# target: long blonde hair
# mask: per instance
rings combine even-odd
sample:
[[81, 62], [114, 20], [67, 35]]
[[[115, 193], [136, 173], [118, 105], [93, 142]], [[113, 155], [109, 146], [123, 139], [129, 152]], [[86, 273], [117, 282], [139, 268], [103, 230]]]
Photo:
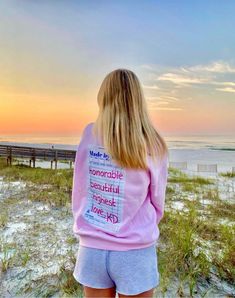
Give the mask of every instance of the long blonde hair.
[[99, 113], [96, 121], [93, 126], [93, 134], [102, 140], [103, 145], [112, 158], [119, 166], [127, 168], [147, 170], [147, 154], [151, 155], [156, 162], [158, 156], [161, 160], [165, 154], [169, 155], [166, 143], [161, 135], [157, 131], [152, 124], [149, 116], [145, 99], [138, 77], [132, 71], [125, 69], [116, 69], [108, 74], [104, 79], [99, 90], [97, 98], [99, 109]]

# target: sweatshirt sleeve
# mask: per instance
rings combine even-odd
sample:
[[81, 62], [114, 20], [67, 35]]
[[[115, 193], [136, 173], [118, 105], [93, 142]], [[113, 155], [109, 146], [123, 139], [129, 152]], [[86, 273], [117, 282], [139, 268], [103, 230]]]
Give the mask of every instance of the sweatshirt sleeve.
[[166, 188], [168, 175], [168, 156], [166, 155], [161, 161], [159, 165], [160, 166], [154, 166], [154, 162], [152, 167], [150, 170], [151, 178], [150, 183], [151, 201], [156, 211], [157, 215], [157, 219], [156, 223], [159, 224], [159, 223], [162, 218], [164, 213], [165, 199]]
[[76, 212], [79, 208], [79, 199], [78, 201], [80, 188], [79, 179], [79, 171], [80, 163], [82, 162], [81, 149], [80, 151], [81, 146], [85, 140], [86, 133], [88, 125], [83, 130], [81, 138], [76, 150], [76, 154], [75, 158], [73, 174], [72, 189], [72, 193], [71, 197], [72, 201], [72, 212], [74, 217]]
[[74, 217], [76, 211], [78, 207], [78, 203], [76, 199], [78, 192], [78, 182], [77, 184], [78, 167], [79, 167], [78, 163], [79, 157], [78, 159], [79, 151], [79, 147], [81, 143], [81, 140], [78, 146], [77, 146], [75, 159], [73, 173], [72, 191], [72, 212]]

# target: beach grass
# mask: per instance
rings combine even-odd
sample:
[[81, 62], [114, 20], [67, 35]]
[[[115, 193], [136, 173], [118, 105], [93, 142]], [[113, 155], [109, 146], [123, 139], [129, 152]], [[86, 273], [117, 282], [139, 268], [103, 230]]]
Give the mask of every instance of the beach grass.
[[198, 176], [191, 177], [184, 173], [180, 170], [175, 168], [169, 167], [170, 176], [168, 181], [174, 183], [182, 183], [186, 184], [191, 183], [198, 185], [210, 184], [214, 184], [213, 180], [211, 179]]
[[224, 177], [233, 178], [235, 177], [235, 172], [228, 172], [230, 171], [223, 173], [219, 173], [219, 175]]
[[[64, 206], [70, 202], [72, 187], [73, 169], [59, 169], [55, 170], [53, 169], [35, 168], [25, 165], [18, 165], [6, 166], [5, 161], [0, 157], [0, 176], [3, 176], [4, 181], [23, 181], [27, 183], [28, 198], [32, 200], [39, 201], [44, 201], [44, 202], [54, 206]], [[61, 194], [58, 196], [58, 192]]]
[[[193, 297], [197, 291], [201, 290], [201, 297], [217, 286], [213, 282], [214, 274], [219, 279], [221, 284], [226, 283], [228, 288], [235, 283], [234, 258], [235, 229], [234, 218], [235, 205], [230, 201], [222, 200], [215, 180], [196, 176], [191, 178], [177, 169], [169, 168], [169, 174], [166, 192], [165, 212], [159, 226], [160, 232], [158, 251], [158, 263], [160, 275], [160, 283], [156, 290], [156, 297], [162, 297], [169, 292], [171, 288], [175, 288], [177, 296], [184, 297]], [[0, 231], [3, 232], [14, 219], [13, 214], [17, 214], [20, 210], [24, 210], [25, 214], [21, 214], [21, 221], [28, 226], [27, 235], [23, 232], [10, 243], [5, 239], [1, 239], [0, 260], [0, 266], [3, 279], [7, 272], [13, 268], [24, 268], [25, 272], [32, 270], [32, 264], [43, 263], [40, 255], [45, 248], [45, 256], [58, 243], [65, 245], [67, 252], [58, 259], [57, 255], [51, 256], [52, 266], [63, 261], [56, 273], [43, 274], [33, 281], [27, 281], [20, 289], [21, 293], [33, 295], [37, 297], [49, 297], [59, 293], [65, 297], [82, 297], [82, 287], [74, 278], [72, 274], [75, 263], [75, 253], [77, 246], [77, 240], [73, 235], [61, 230], [64, 223], [71, 219], [71, 193], [73, 169], [52, 169], [32, 168], [20, 165], [6, 166], [4, 161], [0, 158], [0, 175], [5, 183], [11, 188], [11, 182], [17, 181], [26, 182], [25, 188], [9, 196], [1, 201], [0, 216]], [[27, 213], [32, 211], [34, 215], [28, 217]], [[42, 239], [46, 239], [42, 246]], [[39, 208], [37, 212], [35, 208]]]
[[32, 182], [32, 183], [41, 185], [43, 184], [50, 185], [58, 189], [71, 190], [71, 185], [73, 172], [72, 169], [61, 169], [53, 170], [55, 169], [34, 168], [29, 166], [21, 165], [14, 165], [12, 166], [4, 167], [0, 167], [0, 174], [5, 179], [9, 181], [17, 181], [15, 180], [21, 181]]
[[179, 287], [182, 282], [188, 282], [191, 296], [192, 294], [198, 278], [208, 278], [209, 275], [210, 263], [206, 256], [205, 252], [202, 250], [197, 253], [196, 252], [198, 245], [195, 236], [197, 233], [198, 225], [196, 209], [192, 208], [186, 217], [179, 212], [173, 214], [170, 212], [166, 212], [161, 224], [161, 243], [163, 243], [159, 248], [159, 268], [162, 282], [160, 286], [163, 292], [165, 292], [169, 286], [171, 279], [175, 276], [177, 276], [179, 283]]
[[1, 212], [0, 217], [0, 228], [1, 228], [5, 227], [8, 221], [8, 211], [9, 210], [5, 209]]
[[[208, 285], [214, 273], [220, 279], [221, 283], [226, 282], [230, 283], [231, 285], [235, 283], [234, 256], [235, 230], [234, 213], [235, 204], [227, 201], [221, 200], [218, 189], [215, 183], [212, 179], [205, 179], [201, 177], [189, 177], [177, 169], [170, 170], [166, 194], [166, 204], [167, 208], [160, 224], [160, 238], [158, 252], [160, 277], [161, 276], [159, 288], [156, 295], [169, 291], [169, 285], [175, 285], [177, 291], [177, 295], [184, 297], [188, 294], [191, 298], [196, 294], [198, 290], [197, 286], [200, 280], [208, 281]], [[182, 202], [184, 207], [179, 210], [172, 208], [174, 202]], [[200, 295], [205, 295], [210, 289], [209, 285]], [[210, 204], [203, 205], [204, 200], [210, 201]], [[221, 219], [228, 221], [225, 223], [221, 222]], [[211, 282], [211, 288], [214, 287]]]

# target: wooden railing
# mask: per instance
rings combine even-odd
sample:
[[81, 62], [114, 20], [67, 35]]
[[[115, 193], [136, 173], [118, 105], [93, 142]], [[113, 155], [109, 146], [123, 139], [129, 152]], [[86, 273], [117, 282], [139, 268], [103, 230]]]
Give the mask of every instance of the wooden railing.
[[42, 148], [30, 147], [22, 146], [4, 145], [0, 145], [0, 156], [5, 157], [6, 157], [7, 166], [8, 165], [12, 166], [12, 162], [13, 158], [18, 158], [16, 157], [24, 158], [28, 158], [29, 160], [29, 164], [33, 163], [33, 167], [35, 167], [35, 163], [36, 159], [51, 161], [51, 168], [53, 168], [53, 162], [55, 162], [55, 169], [57, 169], [57, 161], [62, 160], [66, 160], [70, 161], [70, 169], [72, 166], [72, 162], [74, 162], [76, 154], [75, 150], [56, 149]]
[[[57, 161], [61, 160], [65, 161], [66, 160], [70, 161], [70, 168], [72, 167], [72, 163], [75, 161], [76, 151], [74, 150], [57, 149], [43, 148], [30, 147], [22, 146], [4, 145], [0, 145], [0, 156], [6, 157], [7, 165], [12, 165], [12, 159], [17, 157], [24, 158], [29, 158], [29, 164], [33, 163], [33, 167], [35, 167], [35, 163], [36, 159], [42, 160], [51, 161], [51, 168], [53, 168], [53, 162], [55, 162], [55, 169], [57, 169]], [[217, 164], [197, 164], [197, 172], [206, 172], [217, 173]], [[176, 162], [170, 161], [168, 165], [182, 170], [188, 170], [187, 162]], [[235, 167], [231, 166], [231, 170], [234, 174], [235, 170]]]

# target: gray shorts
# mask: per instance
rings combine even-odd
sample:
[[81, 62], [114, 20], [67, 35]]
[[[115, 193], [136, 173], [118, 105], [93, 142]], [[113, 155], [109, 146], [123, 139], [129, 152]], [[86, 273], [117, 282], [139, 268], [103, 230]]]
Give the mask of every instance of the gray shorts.
[[76, 263], [73, 274], [74, 277], [80, 284], [94, 288], [100, 289], [105, 288], [116, 287], [116, 292], [125, 295], [135, 295], [149, 290], [158, 286], [159, 282], [159, 275], [157, 257], [156, 244], [145, 248], [124, 251], [106, 250], [80, 246], [77, 255]]

